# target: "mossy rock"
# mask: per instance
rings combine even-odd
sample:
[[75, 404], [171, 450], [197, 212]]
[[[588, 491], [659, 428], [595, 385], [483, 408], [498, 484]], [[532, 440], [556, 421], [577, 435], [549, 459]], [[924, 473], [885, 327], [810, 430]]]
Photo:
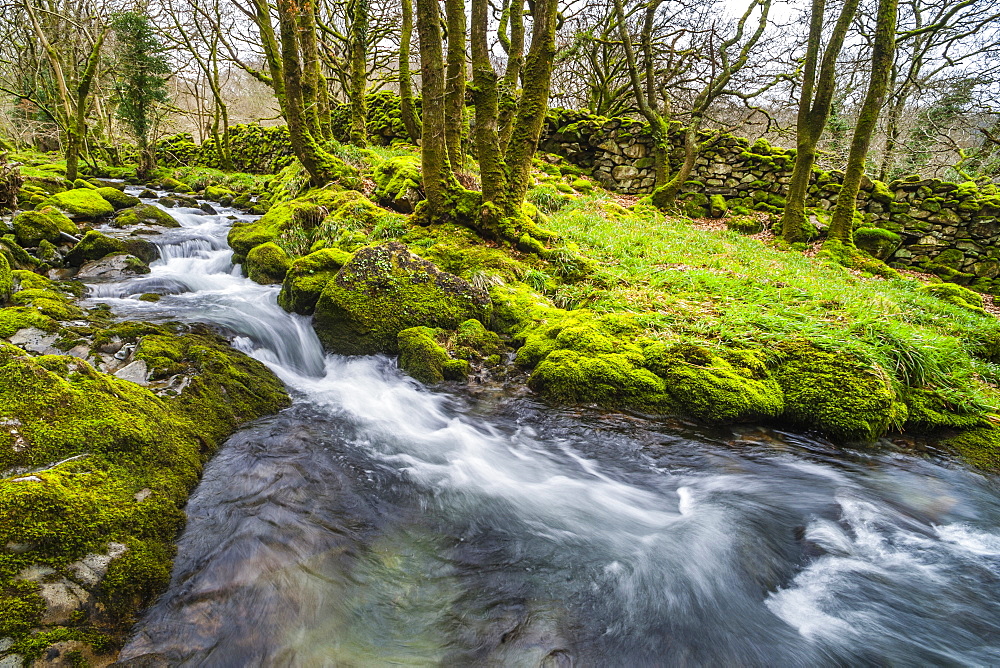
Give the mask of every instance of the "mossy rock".
[[9, 263], [4, 255], [0, 254], [0, 304], [5, 303], [13, 291], [13, 274]]
[[991, 426], [989, 419], [982, 411], [972, 412], [957, 410], [949, 400], [938, 391], [930, 388], [918, 388], [906, 387], [904, 391], [904, 397], [907, 408], [907, 420], [905, 426], [908, 431], [930, 433], [943, 429], [968, 429]]
[[115, 210], [111, 203], [104, 199], [95, 189], [81, 188], [77, 188], [55, 194], [45, 201], [44, 205], [53, 206], [64, 212], [71, 217], [89, 220], [110, 216]]
[[58, 210], [53, 207], [45, 207], [44, 209], [19, 213], [12, 221], [15, 238], [18, 244], [24, 247], [36, 247], [43, 241], [54, 243], [59, 242], [61, 237], [60, 233], [64, 232], [76, 236], [79, 232], [75, 224]]
[[76, 267], [80, 266], [86, 262], [97, 260], [113, 254], [126, 252], [125, 244], [121, 240], [107, 236], [95, 230], [91, 230], [84, 235], [79, 242], [65, 255], [64, 262], [67, 266]]
[[994, 472], [1000, 471], [1000, 430], [994, 425], [968, 430], [945, 438], [938, 441], [938, 445], [954, 452], [970, 464], [982, 470]]
[[460, 324], [455, 333], [453, 345], [454, 354], [457, 358], [469, 360], [479, 360], [503, 353], [504, 347], [498, 334], [487, 329], [479, 320], [471, 319]]
[[255, 282], [262, 284], [270, 284], [281, 283], [284, 279], [291, 262], [286, 251], [272, 241], [253, 248], [248, 254], [244, 263], [244, 268], [249, 278]]
[[770, 376], [760, 353], [748, 351], [730, 351], [724, 356], [705, 347], [687, 344], [669, 344], [657, 342], [644, 348], [645, 366], [665, 380], [667, 391], [680, 411], [703, 420], [715, 422], [771, 418], [781, 414], [784, 408], [784, 396], [780, 385]]
[[551, 352], [537, 365], [529, 378], [529, 386], [543, 397], [556, 403], [577, 404], [593, 403], [612, 408], [632, 408], [661, 412], [669, 405], [665, 382], [650, 371], [636, 365], [630, 357], [619, 353], [584, 354], [571, 349], [562, 349]]
[[13, 269], [24, 269], [33, 270], [39, 268], [40, 262], [17, 244], [13, 234], [0, 237], [0, 251], [7, 259]]
[[442, 271], [432, 263], [413, 255], [403, 243], [390, 242], [377, 246], [362, 248], [325, 286], [315, 310], [314, 327], [327, 350], [345, 354], [398, 353], [398, 332], [417, 326], [439, 327], [451, 330], [470, 318], [488, 321], [492, 310], [491, 300], [485, 291], [458, 277]]
[[96, 189], [96, 192], [113, 206], [115, 210], [119, 210], [138, 205], [142, 201], [137, 197], [135, 197], [115, 188], [109, 187], [101, 187]]
[[173, 228], [180, 227], [180, 223], [167, 212], [154, 204], [140, 203], [133, 207], [120, 211], [111, 224], [113, 227], [120, 228], [142, 225], [150, 225]]
[[409, 328], [401, 331], [397, 336], [397, 343], [400, 357], [399, 362], [400, 368], [412, 377], [426, 385], [445, 381], [445, 366], [451, 360], [444, 347], [438, 343], [437, 339], [441, 330], [422, 326]]
[[936, 283], [919, 286], [917, 292], [933, 296], [941, 300], [974, 312], [986, 315], [983, 305], [983, 300], [982, 296], [967, 288], [951, 283]]
[[804, 427], [816, 429], [839, 440], [869, 441], [884, 435], [890, 427], [903, 425], [906, 415], [905, 406], [897, 397], [889, 381], [889, 376], [880, 369], [843, 353], [830, 353], [805, 340], [780, 342], [774, 349], [780, 360], [773, 373], [784, 394], [785, 400], [784, 419]]
[[[31, 479], [26, 482], [13, 475], [0, 480], [0, 540], [22, 548], [0, 555], [0, 631], [17, 645], [40, 639], [39, 651], [48, 646], [43, 634], [29, 635], [40, 623], [44, 608], [37, 594], [37, 586], [16, 576], [31, 565], [61, 569], [89, 554], [104, 554], [112, 541], [121, 546], [99, 586], [92, 589], [93, 605], [81, 608], [71, 616], [72, 628], [82, 641], [99, 641], [106, 650], [121, 645], [138, 612], [158, 595], [169, 579], [172, 543], [184, 522], [183, 505], [200, 472], [204, 460], [239, 424], [276, 411], [290, 403], [281, 383], [264, 365], [230, 348], [223, 339], [209, 334], [177, 336], [165, 332], [142, 339], [140, 352], [149, 340], [164, 339], [163, 348], [180, 357], [192, 381], [179, 396], [161, 398], [139, 385], [100, 373], [78, 358], [51, 355], [33, 357], [8, 344], [0, 343], [0, 417], [5, 425], [0, 460], [1, 469], [32, 469]], [[107, 336], [136, 327], [134, 322]]]
[[883, 261], [889, 259], [902, 243], [902, 237], [894, 232], [882, 228], [862, 227], [855, 230], [853, 234], [855, 245], [872, 256]]
[[204, 189], [204, 198], [214, 201], [219, 202], [227, 201], [231, 202], [238, 196], [235, 192], [227, 188], [209, 185]]
[[178, 193], [191, 193], [192, 189], [184, 183], [172, 177], [166, 177], [160, 181], [159, 185], [160, 189]]
[[390, 207], [399, 212], [408, 214], [413, 212], [418, 202], [423, 199], [421, 192], [422, 183], [420, 170], [421, 166], [420, 156], [397, 156], [383, 162], [376, 167], [372, 177], [376, 185], [374, 197], [380, 204]]
[[296, 199], [275, 204], [259, 220], [243, 224], [234, 224], [228, 235], [229, 245], [234, 249], [234, 262], [242, 262], [253, 247], [273, 241], [283, 247], [290, 256], [300, 256], [310, 251], [317, 240], [328, 240], [337, 232], [351, 232], [374, 226], [377, 220], [386, 213], [360, 193], [353, 191], [320, 189], [311, 191]]
[[324, 287], [352, 257], [350, 253], [337, 249], [329, 248], [320, 250], [293, 261], [288, 268], [278, 298], [279, 305], [287, 311], [307, 315], [312, 315]]
[[725, 223], [728, 229], [746, 235], [753, 235], [762, 232], [764, 228], [764, 222], [759, 215], [735, 215], [725, 219]]

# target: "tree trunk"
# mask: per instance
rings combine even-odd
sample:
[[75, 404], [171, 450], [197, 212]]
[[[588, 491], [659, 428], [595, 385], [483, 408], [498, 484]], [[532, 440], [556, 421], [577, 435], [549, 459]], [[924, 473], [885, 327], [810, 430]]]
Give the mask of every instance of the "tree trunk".
[[368, 4], [367, 0], [354, 0], [354, 7], [349, 34], [350, 48], [350, 61], [349, 65], [351, 86], [350, 95], [350, 141], [353, 145], [362, 147], [367, 145], [367, 104], [366, 100], [367, 70]]
[[422, 133], [421, 156], [423, 186], [426, 199], [418, 211], [422, 222], [430, 223], [445, 217], [449, 192], [456, 183], [449, 161], [446, 134], [444, 60], [441, 29], [441, 18], [437, 0], [416, 0], [416, 18], [420, 47], [422, 90]]
[[447, 66], [445, 95], [446, 139], [449, 161], [453, 169], [462, 169], [465, 161], [462, 143], [465, 136], [465, 101], [467, 69], [466, 38], [466, 17], [464, 0], [445, 0], [446, 18], [448, 33]]
[[872, 66], [869, 84], [854, 132], [842, 187], [837, 200], [824, 248], [838, 244], [853, 246], [853, 221], [856, 208], [856, 201], [864, 174], [864, 165], [888, 87], [895, 54], [895, 27], [897, 15], [898, 0], [880, 0], [878, 10], [872, 54]]
[[836, 80], [837, 61], [845, 38], [858, 7], [859, 0], [845, 0], [836, 24], [832, 30], [820, 63], [819, 57], [823, 32], [825, 9], [825, 0], [812, 0], [808, 45], [803, 69], [804, 73], [797, 118], [797, 151], [792, 175], [786, 197], [786, 206], [783, 213], [781, 235], [787, 243], [803, 243], [815, 234], [806, 217], [805, 205], [818, 143], [829, 117]]
[[402, 0], [402, 20], [399, 57], [399, 83], [401, 114], [402, 121], [410, 138], [414, 143], [419, 142], [421, 135], [420, 122], [416, 115], [414, 103], [410, 70], [410, 47], [412, 38], [413, 20], [413, 13], [412, 0]]
[[283, 106], [290, 138], [296, 156], [309, 174], [313, 185], [319, 187], [337, 180], [346, 173], [345, 165], [322, 149], [316, 141], [307, 122], [302, 93], [302, 75], [298, 41], [296, 15], [299, 10], [294, 0], [279, 0], [278, 5], [283, 83], [285, 102]]

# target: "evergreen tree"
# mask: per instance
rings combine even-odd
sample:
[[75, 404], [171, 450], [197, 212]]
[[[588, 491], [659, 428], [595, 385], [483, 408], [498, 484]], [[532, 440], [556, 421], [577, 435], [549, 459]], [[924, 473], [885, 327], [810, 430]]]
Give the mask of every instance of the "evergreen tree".
[[158, 38], [148, 16], [135, 12], [123, 12], [115, 15], [112, 25], [116, 36], [116, 64], [115, 100], [117, 104], [116, 117], [126, 124], [139, 144], [139, 176], [146, 176], [156, 168], [155, 146], [153, 141], [159, 106], [166, 102], [168, 98], [166, 84], [171, 71], [164, 56], [165, 49]]

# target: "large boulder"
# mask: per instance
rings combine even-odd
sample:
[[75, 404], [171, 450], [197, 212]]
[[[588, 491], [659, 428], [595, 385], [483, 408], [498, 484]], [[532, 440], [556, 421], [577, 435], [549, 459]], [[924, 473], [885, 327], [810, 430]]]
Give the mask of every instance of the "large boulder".
[[247, 275], [252, 280], [260, 284], [270, 284], [281, 283], [284, 279], [290, 264], [290, 259], [286, 251], [275, 243], [270, 242], [254, 247], [248, 254], [244, 263]]
[[109, 216], [114, 213], [115, 208], [94, 189], [90, 188], [76, 188], [52, 195], [44, 204], [53, 206], [63, 211], [71, 217], [83, 219], [94, 219]]
[[74, 223], [54, 207], [46, 207], [37, 211], [24, 211], [13, 218], [12, 223], [17, 243], [23, 247], [37, 247], [43, 240], [53, 243], [60, 241], [60, 232], [65, 232], [72, 235], [78, 235], [79, 231]]
[[351, 258], [351, 254], [340, 249], [329, 248], [316, 251], [291, 263], [285, 275], [281, 291], [278, 297], [278, 304], [287, 311], [298, 313], [304, 315], [312, 315], [324, 287]]
[[89, 261], [98, 260], [112, 254], [123, 253], [127, 251], [125, 245], [121, 240], [107, 236], [97, 231], [93, 230], [86, 233], [77, 245], [72, 248], [66, 255], [64, 259], [66, 266], [79, 266]]
[[389, 243], [360, 249], [324, 288], [315, 310], [314, 326], [323, 345], [332, 352], [348, 354], [398, 353], [397, 336], [403, 330], [419, 326], [454, 329], [471, 317], [488, 323], [492, 309], [492, 303], [487, 292], [413, 254], [401, 242]]
[[116, 188], [110, 187], [99, 187], [95, 191], [113, 206], [115, 210], [118, 210], [139, 205], [141, 200], [137, 197], [128, 194]]

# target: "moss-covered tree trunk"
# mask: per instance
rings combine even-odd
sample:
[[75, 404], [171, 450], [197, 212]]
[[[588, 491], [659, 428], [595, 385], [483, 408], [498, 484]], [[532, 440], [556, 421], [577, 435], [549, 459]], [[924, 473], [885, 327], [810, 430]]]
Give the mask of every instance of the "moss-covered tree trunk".
[[76, 67], [76, 63], [64, 63], [63, 55], [51, 42], [32, 2], [28, 1], [24, 3], [32, 28], [46, 55], [55, 81], [55, 90], [58, 101], [55, 117], [62, 124], [65, 140], [64, 149], [67, 166], [67, 178], [74, 181], [78, 176], [79, 161], [86, 134], [86, 119], [93, 80], [97, 73], [102, 48], [108, 29], [102, 29], [89, 46], [89, 54], [84, 63], [83, 68], [73, 80], [72, 84], [66, 74], [67, 68]]
[[[509, 0], [505, 7], [498, 30], [500, 41], [509, 57], [499, 92], [500, 100], [498, 123], [501, 150], [505, 151], [511, 136], [517, 106], [518, 88], [524, 65], [524, 41], [525, 37], [523, 0]], [[509, 26], [510, 34], [505, 33]]]
[[449, 160], [453, 169], [462, 169], [464, 161], [463, 141], [466, 135], [465, 104], [467, 68], [466, 16], [464, 0], [445, 0], [446, 19], [448, 34], [448, 39], [445, 103], [447, 123], [446, 128], [446, 138]]
[[825, 12], [825, 0], [812, 0], [810, 20], [810, 27], [797, 116], [797, 151], [787, 194], [781, 229], [782, 238], [789, 243], [805, 242], [813, 233], [805, 212], [807, 196], [818, 143], [829, 117], [837, 74], [837, 61], [847, 33], [858, 7], [859, 0], [845, 0], [837, 21], [831, 32], [820, 62]]
[[399, 60], [399, 83], [401, 119], [411, 140], [416, 143], [420, 140], [421, 134], [420, 122], [416, 114], [412, 85], [410, 67], [410, 50], [412, 38], [413, 22], [413, 11], [412, 0], [401, 0], [401, 26]]
[[320, 60], [316, 32], [315, 9], [312, 0], [298, 0], [297, 25], [297, 39], [301, 56], [301, 82], [300, 86], [306, 123], [311, 134], [317, 139], [323, 138], [320, 117], [319, 93], [320, 79]]
[[367, 104], [366, 100], [367, 84], [367, 44], [369, 25], [368, 13], [369, 9], [367, 0], [353, 0], [351, 23], [349, 32], [350, 54], [349, 68], [350, 72], [350, 143], [362, 147], [367, 145]]
[[521, 241], [530, 225], [522, 209], [526, 193], [532, 182], [531, 166], [544, 123], [555, 55], [556, 0], [540, 0], [534, 4], [531, 44], [525, 59], [522, 92], [517, 102], [511, 126], [509, 143], [502, 143], [499, 105], [502, 98], [498, 77], [489, 56], [487, 0], [472, 0], [472, 30], [473, 94], [476, 107], [476, 126], [475, 145], [480, 164], [482, 187], [482, 204], [476, 226], [483, 236], [511, 241]]
[[853, 222], [856, 209], [856, 201], [864, 174], [864, 166], [880, 113], [888, 88], [895, 55], [895, 32], [898, 4], [898, 0], [879, 0], [873, 48], [870, 80], [855, 128], [841, 189], [838, 196], [824, 248], [839, 244], [853, 246]]
[[282, 78], [284, 97], [283, 109], [293, 149], [297, 157], [310, 176], [311, 182], [318, 187], [338, 180], [346, 171], [342, 162], [322, 149], [314, 136], [307, 118], [302, 87], [302, 60], [298, 35], [299, 23], [298, 16], [301, 6], [294, 0], [278, 0], [278, 7]]
[[421, 220], [428, 223], [445, 218], [447, 214], [449, 195], [457, 185], [449, 160], [446, 133], [445, 79], [440, 12], [437, 0], [416, 0], [416, 19], [420, 48], [422, 89], [422, 121], [421, 152], [422, 176], [425, 198], [418, 211]]

